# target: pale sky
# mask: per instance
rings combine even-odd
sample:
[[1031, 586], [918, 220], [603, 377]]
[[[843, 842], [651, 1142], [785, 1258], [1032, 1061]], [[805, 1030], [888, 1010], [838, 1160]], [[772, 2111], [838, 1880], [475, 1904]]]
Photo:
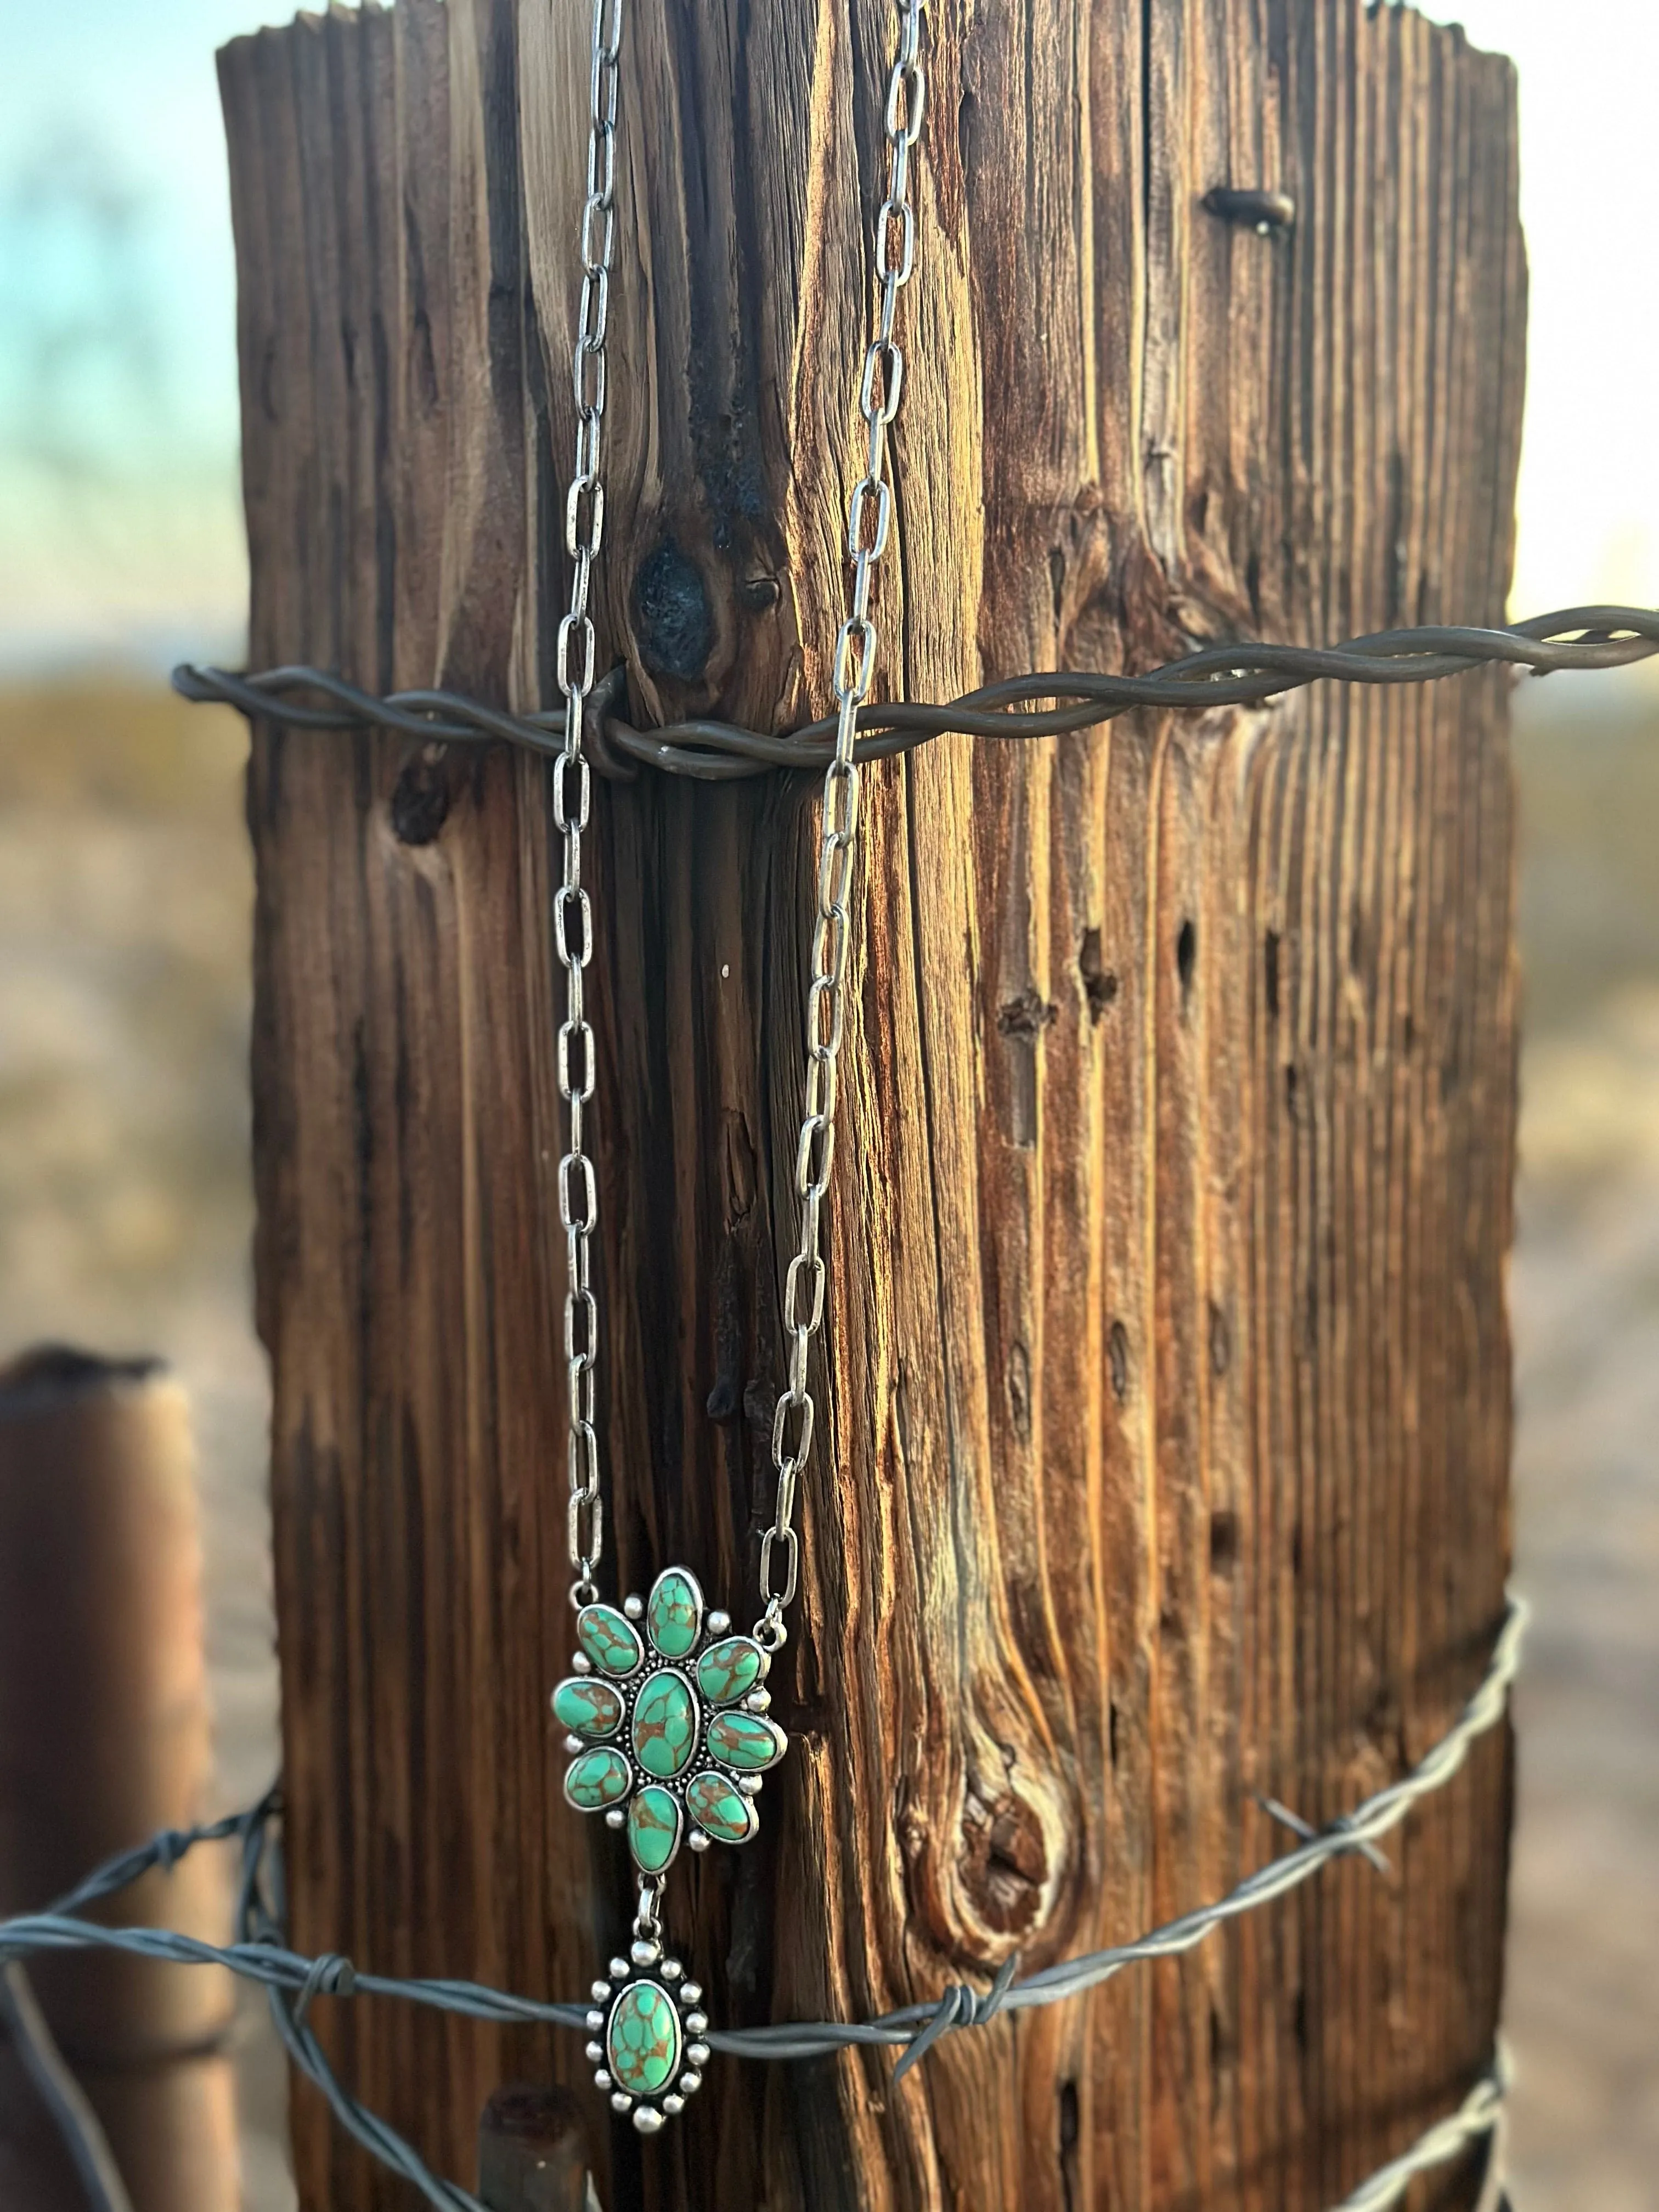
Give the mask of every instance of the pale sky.
[[[233, 268], [213, 51], [226, 38], [288, 11], [259, 0], [0, 0], [0, 668], [118, 651], [147, 659], [235, 653], [246, 589], [237, 480]], [[1659, 0], [1448, 0], [1428, 12], [1464, 23], [1475, 43], [1509, 51], [1522, 70], [1522, 198], [1533, 276], [1529, 377], [1514, 611], [1518, 614], [1598, 598], [1659, 605], [1659, 443], [1652, 395], [1659, 376], [1659, 259], [1650, 246], [1659, 112]]]

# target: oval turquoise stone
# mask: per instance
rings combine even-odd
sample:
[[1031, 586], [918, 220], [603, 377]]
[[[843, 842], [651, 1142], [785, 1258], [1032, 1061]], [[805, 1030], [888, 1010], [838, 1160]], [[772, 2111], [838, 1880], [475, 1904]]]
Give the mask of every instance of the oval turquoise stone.
[[757, 1686], [766, 1670], [766, 1656], [759, 1645], [745, 1637], [732, 1637], [711, 1645], [699, 1658], [696, 1667], [697, 1686], [710, 1705], [720, 1705], [736, 1702]]
[[687, 1809], [698, 1826], [716, 1840], [734, 1844], [748, 1841], [758, 1829], [758, 1814], [752, 1802], [722, 1776], [705, 1771], [694, 1778], [686, 1790]]
[[599, 1810], [621, 1801], [629, 1792], [632, 1778], [629, 1765], [620, 1753], [606, 1747], [586, 1751], [579, 1755], [567, 1770], [564, 1784], [566, 1797], [572, 1805], [581, 1810]]
[[653, 1587], [647, 1609], [647, 1629], [653, 1646], [663, 1656], [675, 1660], [688, 1656], [695, 1647], [701, 1632], [703, 1606], [702, 1592], [694, 1578], [683, 1568], [670, 1568], [659, 1575]]
[[637, 1793], [629, 1807], [629, 1838], [633, 1857], [641, 1870], [653, 1875], [662, 1872], [675, 1856], [679, 1844], [682, 1817], [678, 1802], [669, 1790], [648, 1784]]
[[715, 1716], [710, 1725], [708, 1740], [710, 1754], [738, 1771], [757, 1772], [776, 1764], [784, 1754], [788, 1741], [785, 1731], [775, 1723], [760, 1716], [740, 1712], [723, 1712]]
[[606, 2047], [611, 2073], [617, 2087], [636, 2096], [652, 2096], [664, 2090], [674, 2080], [680, 2064], [682, 2038], [678, 2013], [668, 1992], [654, 1981], [644, 1979], [626, 1984], [613, 2006], [607, 2033]]
[[645, 1771], [660, 1780], [672, 1779], [684, 1770], [696, 1748], [699, 1711], [689, 1682], [677, 1670], [668, 1669], [648, 1676], [635, 1701], [632, 1722], [632, 1741], [635, 1755]]
[[623, 1715], [623, 1701], [618, 1692], [608, 1683], [590, 1676], [572, 1676], [559, 1683], [552, 1695], [552, 1711], [562, 1725], [579, 1735], [596, 1738], [609, 1735], [619, 1726]]
[[636, 1631], [623, 1613], [609, 1605], [595, 1604], [584, 1607], [577, 1617], [577, 1634], [580, 1644], [596, 1666], [612, 1676], [623, 1676], [634, 1670], [643, 1661], [643, 1647]]

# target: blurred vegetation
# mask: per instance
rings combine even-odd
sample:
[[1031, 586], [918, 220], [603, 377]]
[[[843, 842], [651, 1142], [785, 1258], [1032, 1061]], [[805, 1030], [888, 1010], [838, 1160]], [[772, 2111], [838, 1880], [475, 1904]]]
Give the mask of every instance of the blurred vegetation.
[[133, 1300], [162, 1303], [209, 1281], [240, 1282], [249, 1218], [246, 1060], [252, 877], [240, 815], [246, 731], [231, 713], [187, 707], [155, 682], [112, 677], [0, 689], [0, 1340], [59, 1333], [118, 1344], [131, 1332]]
[[0, 807], [40, 806], [76, 813], [106, 812], [136, 819], [199, 822], [222, 832], [238, 821], [247, 746], [245, 726], [231, 710], [189, 705], [154, 679], [112, 674], [0, 686]]
[[1515, 765], [1521, 800], [1520, 929], [1527, 979], [1526, 1018], [1531, 1030], [1555, 1029], [1582, 1018], [1595, 999], [1623, 985], [1659, 980], [1659, 687], [1648, 667], [1623, 677], [1553, 677], [1520, 684], [1515, 702]]

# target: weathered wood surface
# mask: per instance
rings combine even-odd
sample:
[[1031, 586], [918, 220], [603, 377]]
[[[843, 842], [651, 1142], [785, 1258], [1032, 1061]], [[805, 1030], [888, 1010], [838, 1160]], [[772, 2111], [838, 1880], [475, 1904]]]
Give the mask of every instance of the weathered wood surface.
[[[1503, 680], [1421, 692], [1307, 695], [1264, 713], [1123, 720], [1097, 738], [1014, 746], [944, 740], [869, 779], [867, 911], [850, 1012], [820, 1453], [805, 1491], [805, 1586], [778, 1703], [796, 1738], [756, 1846], [676, 1874], [668, 1917], [724, 2021], [865, 2013], [1121, 1937], [1215, 1896], [1282, 1846], [1255, 1792], [1327, 1819], [1421, 1755], [1480, 1674], [1505, 1569], [1515, 1004]], [[880, 586], [887, 682], [923, 697], [1036, 665], [1151, 665], [1194, 637], [1333, 638], [1399, 620], [1498, 617], [1508, 576], [1524, 307], [1510, 70], [1408, 12], [1340, 0], [963, 6], [937, 5], [892, 558]], [[274, 1482], [295, 1938], [374, 1964], [576, 1995], [621, 1930], [627, 1879], [617, 1841], [564, 1811], [546, 1691], [566, 1662], [547, 787], [525, 759], [261, 729], [249, 789], [259, 877], [255, 1064], [259, 1318], [275, 1367]], [[254, 665], [308, 658], [374, 685], [444, 680], [501, 700], [542, 701], [557, 611], [586, 7], [404, 0], [236, 43], [223, 56], [240, 273]], [[880, 2055], [767, 2072], [720, 2062], [691, 2112], [654, 2146], [613, 2142], [606, 2205], [1319, 2209], [1460, 2097], [1488, 2051], [1498, 2001], [1509, 1777], [1498, 1741], [1400, 1839], [1389, 1879], [1352, 1863], [1191, 1960], [947, 2044], [897, 2092]], [[642, 716], [702, 707], [783, 727], [824, 703], [867, 276], [884, 7], [639, 0], [625, 54], [603, 624]], [[646, 777], [598, 797], [604, 1416], [617, 1587], [683, 1557], [739, 1612], [765, 1512], [806, 936], [811, 809], [779, 780], [715, 791]], [[582, 2082], [580, 2045], [357, 2006], [334, 2031], [348, 2077], [456, 2173], [492, 2083], [531, 2074]], [[394, 2202], [301, 2093], [298, 2169], [311, 2212]], [[1219, 182], [1284, 185], [1299, 210], [1288, 240], [1231, 231], [1197, 204]]]
[[[184, 1828], [209, 1812], [212, 1747], [201, 1605], [201, 1547], [189, 1403], [181, 1385], [155, 1361], [107, 1361], [54, 1346], [25, 1354], [0, 1370], [0, 1916], [45, 1909], [99, 1864], [163, 1828]], [[100, 1952], [31, 1960], [27, 1975], [55, 2042], [94, 2108], [136, 2212], [234, 2212], [239, 2190], [234, 2081], [227, 2045], [235, 2002], [228, 1975]], [[24, 2212], [83, 2212], [87, 2191], [0, 2027], [0, 2203]], [[108, 1917], [224, 1942], [232, 1915], [223, 1857], [198, 1851], [170, 1872], [154, 1870], [100, 1910]]]

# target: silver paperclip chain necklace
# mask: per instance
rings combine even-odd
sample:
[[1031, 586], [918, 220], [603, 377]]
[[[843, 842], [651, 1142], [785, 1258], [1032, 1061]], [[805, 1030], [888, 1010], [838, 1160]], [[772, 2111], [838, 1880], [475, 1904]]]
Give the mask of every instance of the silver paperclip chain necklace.
[[708, 2055], [700, 1988], [664, 1950], [659, 1907], [667, 1869], [681, 1848], [746, 1842], [757, 1832], [762, 1777], [786, 1754], [787, 1735], [769, 1716], [765, 1677], [787, 1633], [785, 1614], [799, 1588], [801, 1542], [793, 1512], [816, 1424], [808, 1360], [826, 1308], [821, 1212], [830, 1186], [853, 908], [862, 770], [854, 757], [858, 711], [869, 699], [878, 646], [870, 602], [874, 571], [890, 541], [892, 505], [886, 440], [902, 396], [904, 360], [896, 333], [898, 298], [915, 268], [915, 223], [908, 183], [926, 100], [921, 36], [926, 0], [895, 0], [898, 41], [884, 109], [889, 185], [874, 224], [880, 307], [861, 374], [858, 404], [867, 436], [864, 473], [850, 494], [846, 544], [854, 580], [832, 660], [837, 738], [823, 785], [816, 916], [805, 1011], [806, 1082], [795, 1164], [800, 1232], [783, 1289], [789, 1378], [776, 1406], [772, 1439], [776, 1498], [758, 1561], [762, 1610], [750, 1634], [733, 1633], [729, 1614], [708, 1608], [695, 1574], [672, 1565], [619, 1609], [600, 1601], [596, 1577], [603, 1553], [603, 1510], [595, 1419], [598, 1311], [590, 1273], [598, 1187], [584, 1137], [596, 1079], [593, 1035], [585, 1012], [585, 977], [594, 945], [592, 906], [581, 878], [581, 842], [591, 809], [591, 775], [582, 749], [583, 714], [595, 681], [596, 635], [588, 602], [605, 518], [601, 465], [606, 392], [606, 331], [615, 227], [615, 156], [624, 0], [593, 0], [586, 188], [579, 234], [582, 279], [573, 365], [576, 451], [566, 512], [566, 544], [573, 565], [570, 604], [557, 632], [554, 671], [566, 703], [562, 752], [554, 769], [554, 820], [563, 842], [563, 868], [553, 904], [556, 951], [565, 978], [565, 1018], [558, 1034], [558, 1080], [568, 1133], [556, 1180], [568, 1261], [563, 1326], [568, 1401], [568, 1544], [578, 1650], [551, 1700], [572, 1757], [563, 1781], [567, 1802], [626, 1832], [639, 1887], [631, 1951], [593, 1985], [587, 2050], [598, 2085], [643, 2134], [655, 2133], [699, 2086]]

